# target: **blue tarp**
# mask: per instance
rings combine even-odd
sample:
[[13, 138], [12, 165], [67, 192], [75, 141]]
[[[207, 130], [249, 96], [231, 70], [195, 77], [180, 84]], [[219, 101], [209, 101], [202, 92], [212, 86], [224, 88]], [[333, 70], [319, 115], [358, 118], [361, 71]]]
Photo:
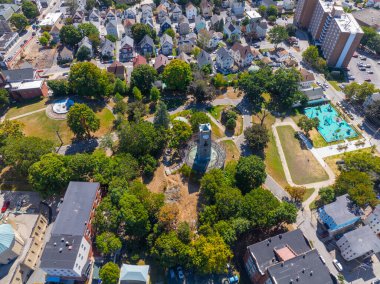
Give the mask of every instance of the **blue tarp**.
[[46, 282], [60, 283], [60, 277], [49, 276], [46, 278]]

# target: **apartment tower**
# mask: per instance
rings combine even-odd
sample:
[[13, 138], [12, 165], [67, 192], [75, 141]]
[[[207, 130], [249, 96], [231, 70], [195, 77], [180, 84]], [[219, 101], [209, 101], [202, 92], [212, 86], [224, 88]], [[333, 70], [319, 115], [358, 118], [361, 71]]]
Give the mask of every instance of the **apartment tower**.
[[307, 29], [310, 33], [314, 41], [315, 45], [320, 46], [323, 54], [327, 62], [328, 66], [339, 68], [347, 67], [352, 56], [358, 46], [363, 35], [363, 31], [352, 15], [344, 12], [342, 7], [330, 1], [318, 0], [300, 0], [297, 5], [296, 12], [294, 19], [294, 23], [300, 28]]

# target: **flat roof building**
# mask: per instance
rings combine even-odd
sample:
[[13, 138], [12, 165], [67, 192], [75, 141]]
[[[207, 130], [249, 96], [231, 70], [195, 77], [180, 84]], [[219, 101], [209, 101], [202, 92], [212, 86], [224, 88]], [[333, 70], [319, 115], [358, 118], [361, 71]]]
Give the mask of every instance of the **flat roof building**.
[[378, 9], [371, 8], [367, 8], [365, 9], [352, 11], [352, 15], [358, 23], [362, 26], [371, 27], [380, 32], [380, 10]]
[[40, 23], [39, 25], [45, 30], [49, 30], [63, 17], [63, 13], [59, 12], [60, 13], [48, 13], [45, 17]]

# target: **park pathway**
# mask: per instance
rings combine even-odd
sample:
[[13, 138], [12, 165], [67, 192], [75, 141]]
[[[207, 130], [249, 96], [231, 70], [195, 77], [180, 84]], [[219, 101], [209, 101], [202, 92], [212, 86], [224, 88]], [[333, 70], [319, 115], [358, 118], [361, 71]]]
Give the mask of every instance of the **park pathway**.
[[[47, 107], [45, 107], [43, 108], [29, 112], [16, 116], [9, 118], [9, 120], [14, 120], [22, 118], [39, 112], [45, 111]], [[3, 115], [0, 120], [1, 120], [1, 123], [4, 122], [5, 118], [5, 115]]]

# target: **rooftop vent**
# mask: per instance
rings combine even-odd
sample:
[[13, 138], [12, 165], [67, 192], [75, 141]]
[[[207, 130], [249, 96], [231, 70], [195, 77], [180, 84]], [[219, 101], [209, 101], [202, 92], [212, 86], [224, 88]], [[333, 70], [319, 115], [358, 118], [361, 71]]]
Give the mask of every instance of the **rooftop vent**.
[[72, 246], [71, 245], [67, 248], [70, 250], [72, 250]]
[[63, 241], [65, 240], [62, 236], [61, 241], [61, 242], [65, 242]]
[[310, 274], [311, 277], [313, 275], [313, 271], [311, 269]]
[[66, 246], [69, 246], [69, 242], [67, 240], [66, 242]]
[[63, 249], [61, 248], [60, 247], [59, 252], [62, 253]]
[[53, 245], [56, 246], [57, 246], [57, 243], [55, 241]]
[[305, 273], [305, 268], [304, 269], [303, 267], [302, 272]]

